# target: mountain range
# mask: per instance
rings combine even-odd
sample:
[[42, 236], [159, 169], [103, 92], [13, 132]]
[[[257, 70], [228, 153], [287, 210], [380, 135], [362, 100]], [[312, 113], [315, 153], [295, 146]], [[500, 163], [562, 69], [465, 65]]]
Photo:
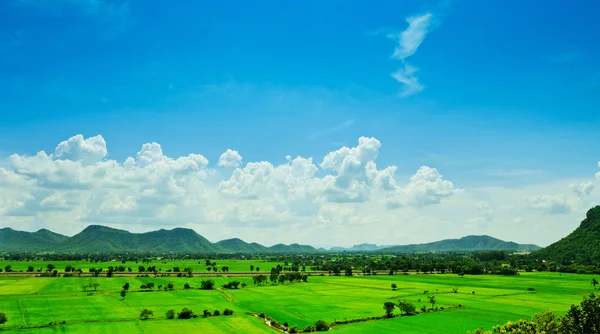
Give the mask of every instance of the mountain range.
[[[0, 229], [0, 251], [59, 252], [105, 253], [128, 252], [154, 252], [203, 253], [311, 253], [327, 251], [321, 248], [317, 249], [311, 246], [295, 244], [288, 245], [280, 244], [268, 247], [255, 243], [248, 243], [238, 238], [228, 239], [213, 243], [191, 229], [177, 228], [170, 230], [161, 230], [143, 233], [133, 233], [123, 230], [97, 225], [90, 225], [79, 233], [71, 237], [66, 236], [43, 229], [36, 232], [17, 231], [10, 228]], [[396, 246], [380, 246], [373, 244], [360, 244], [349, 248], [333, 247], [328, 251], [335, 252], [364, 252], [375, 251], [391, 253], [436, 252], [461, 251], [496, 250], [512, 250], [519, 251], [540, 249], [534, 245], [522, 245], [512, 242], [507, 242], [487, 236], [468, 236], [460, 239], [450, 239], [425, 244]]]

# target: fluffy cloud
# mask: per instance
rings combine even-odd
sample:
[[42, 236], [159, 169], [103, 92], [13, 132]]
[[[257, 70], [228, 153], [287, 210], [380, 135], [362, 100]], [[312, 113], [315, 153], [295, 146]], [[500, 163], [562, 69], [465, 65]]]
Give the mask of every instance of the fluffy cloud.
[[[211, 170], [207, 158], [200, 154], [169, 158], [159, 143], [144, 143], [137, 153], [121, 161], [111, 159], [104, 139], [100, 136], [85, 138], [78, 135], [58, 144], [52, 155], [42, 151], [32, 156], [13, 154], [0, 168], [0, 225], [33, 229], [44, 227], [67, 233], [76, 233], [88, 224], [106, 224], [135, 231], [177, 226], [191, 227], [212, 240], [236, 236], [260, 242], [298, 242], [327, 245], [333, 242], [378, 242], [388, 244], [428, 241], [474, 233], [489, 234], [500, 237], [506, 232], [498, 222], [507, 223], [519, 218], [528, 223], [515, 228], [526, 228], [539, 220], [534, 209], [549, 213], [565, 213], [545, 217], [543, 221], [552, 221], [552, 232], [562, 235], [569, 232], [570, 226], [565, 221], [577, 222], [578, 215], [587, 209], [587, 202], [580, 205], [575, 195], [525, 196], [537, 193], [556, 193], [572, 184], [577, 184], [576, 193], [587, 194], [590, 202], [596, 201], [588, 184], [575, 179], [560, 186], [519, 191], [496, 188], [463, 190], [458, 188], [435, 168], [424, 165], [404, 180], [397, 177], [398, 166], [378, 166], [377, 159], [385, 149], [379, 139], [361, 136], [356, 144], [334, 150], [320, 159], [287, 156], [283, 163], [276, 164], [266, 161], [241, 163], [232, 150], [220, 160], [234, 163], [232, 170]], [[434, 231], [426, 238], [421, 238], [423, 225]], [[331, 235], [344, 231], [344, 237]]]
[[594, 187], [593, 183], [590, 181], [586, 182], [583, 182], [575, 184], [571, 184], [570, 186], [574, 193], [579, 197], [588, 197], [591, 193], [593, 191]]
[[218, 166], [227, 167], [237, 167], [241, 165], [242, 161], [242, 157], [237, 151], [229, 149], [228, 149], [219, 157]]
[[572, 211], [572, 207], [567, 198], [564, 194], [558, 194], [556, 195], [548, 195], [528, 196], [524, 199], [528, 202], [530, 208], [534, 209], [541, 210], [548, 214], [561, 214], [568, 213]]

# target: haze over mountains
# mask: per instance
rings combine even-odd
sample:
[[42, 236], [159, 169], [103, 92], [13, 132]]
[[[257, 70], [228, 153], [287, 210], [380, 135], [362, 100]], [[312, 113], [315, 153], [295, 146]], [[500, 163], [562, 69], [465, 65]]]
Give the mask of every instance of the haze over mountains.
[[[118, 252], [167, 252], [190, 253], [311, 253], [325, 251], [308, 245], [293, 244], [289, 245], [279, 244], [269, 247], [264, 246], [257, 243], [248, 243], [238, 238], [228, 239], [213, 243], [191, 229], [177, 228], [170, 230], [161, 230], [142, 233], [133, 233], [126, 231], [98, 225], [90, 225], [79, 233], [71, 237], [58, 234], [44, 229], [36, 232], [16, 231], [10, 228], [0, 229], [0, 251], [19, 251], [38, 252], [42, 251], [61, 252], [105, 253]], [[349, 248], [333, 247], [329, 251], [340, 252], [344, 251], [353, 252], [379, 251], [391, 253], [438, 252], [490, 250], [509, 250], [522, 251], [540, 249], [535, 245], [523, 245], [512, 242], [507, 242], [488, 236], [468, 236], [460, 239], [450, 239], [424, 244], [397, 246], [380, 246], [372, 244], [360, 244]]]

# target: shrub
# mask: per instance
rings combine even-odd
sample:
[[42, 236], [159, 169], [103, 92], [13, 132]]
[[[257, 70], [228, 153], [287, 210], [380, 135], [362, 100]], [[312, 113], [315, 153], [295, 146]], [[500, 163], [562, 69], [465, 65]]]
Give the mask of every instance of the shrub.
[[[225, 308], [224, 312], [223, 310], [223, 315], [227, 316], [232, 315], [233, 315], [233, 310], [231, 310], [227, 308]], [[261, 316], [261, 318], [265, 318], [264, 313], [262, 313], [258, 316]]]
[[7, 322], [8, 320], [8, 319], [5, 313], [0, 313], [0, 324], [3, 324]]
[[329, 330], [329, 325], [323, 320], [319, 320], [315, 322], [315, 326], [314, 326], [316, 331], [325, 331]]
[[203, 310], [203, 316], [206, 317], [210, 317], [211, 315], [211, 313], [207, 310]]
[[210, 290], [214, 289], [214, 281], [212, 280], [201, 281], [201, 289], [206, 290]]
[[218, 310], [214, 310], [213, 313], [214, 316], [220, 316], [220, 311]]
[[295, 327], [292, 327], [289, 332], [289, 333], [293, 334], [291, 333], [297, 333], [297, 331]]
[[192, 310], [188, 308], [183, 308], [181, 312], [178, 313], [178, 319], [191, 319], [194, 314]]
[[175, 311], [171, 309], [166, 312], [166, 318], [169, 319], [174, 319], [175, 315]]

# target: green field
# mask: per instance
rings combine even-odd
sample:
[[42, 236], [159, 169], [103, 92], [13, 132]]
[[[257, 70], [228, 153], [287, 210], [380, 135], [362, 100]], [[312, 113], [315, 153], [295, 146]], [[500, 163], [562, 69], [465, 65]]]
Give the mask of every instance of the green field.
[[[333, 331], [343, 333], [407, 332], [416, 333], [463, 333], [481, 326], [490, 329], [493, 325], [523, 318], [529, 318], [537, 312], [548, 310], [563, 313], [574, 303], [579, 303], [591, 290], [591, 276], [548, 273], [524, 273], [515, 277], [484, 275], [479, 276], [435, 275], [358, 276], [348, 277], [310, 276], [307, 283], [254, 286], [251, 277], [234, 278], [249, 285], [237, 290], [220, 289], [209, 291], [196, 289], [205, 278], [147, 277], [75, 278], [0, 277], [0, 312], [6, 313], [9, 319], [0, 329], [30, 333], [68, 332], [87, 333], [125, 332], [130, 333], [165, 333], [201, 331], [211, 333], [250, 333], [275, 332], [260, 319], [244, 312], [262, 312], [282, 323], [286, 322], [301, 329], [321, 318], [328, 322], [383, 315], [383, 302], [403, 300], [412, 302], [419, 308], [428, 302], [424, 290], [436, 296], [437, 306], [445, 308], [461, 304], [464, 308], [379, 320], [336, 326]], [[178, 311], [187, 306], [200, 315], [204, 309], [211, 310], [229, 308], [234, 310], [234, 315], [186, 320], [165, 320], [165, 312], [170, 309]], [[136, 292], [139, 286], [148, 282], [165, 285], [172, 282], [175, 286], [175, 291]], [[155, 317], [142, 322], [138, 317], [142, 308], [153, 309]], [[101, 285], [91, 296], [82, 287], [93, 280]], [[131, 284], [130, 292], [123, 301], [119, 293], [126, 281]], [[224, 277], [213, 277], [217, 287], [233, 279]], [[37, 328], [54, 321], [66, 321], [65, 325]], [[184, 283], [188, 283], [195, 289], [183, 290]], [[394, 292], [389, 286], [395, 282], [399, 288]]]

